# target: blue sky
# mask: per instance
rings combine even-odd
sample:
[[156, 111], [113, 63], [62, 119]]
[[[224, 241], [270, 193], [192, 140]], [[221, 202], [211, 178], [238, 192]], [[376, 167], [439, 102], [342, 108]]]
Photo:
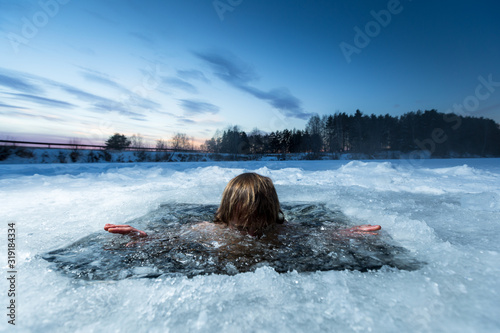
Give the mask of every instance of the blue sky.
[[233, 124], [248, 132], [255, 128], [268, 132], [296, 128], [302, 129], [312, 114], [354, 113], [357, 108], [366, 113], [400, 115], [410, 111], [431, 109], [500, 120], [500, 36], [499, 3], [494, 1], [456, 1], [392, 0], [388, 1], [266, 0], [180, 0], [146, 1], [90, 0], [50, 0], [32, 1], [0, 0], [0, 137], [27, 140], [66, 142], [74, 138], [83, 143], [101, 143], [116, 131], [129, 135], [139, 133], [150, 142], [159, 139], [170, 139], [176, 132], [185, 133], [202, 143], [217, 131]]

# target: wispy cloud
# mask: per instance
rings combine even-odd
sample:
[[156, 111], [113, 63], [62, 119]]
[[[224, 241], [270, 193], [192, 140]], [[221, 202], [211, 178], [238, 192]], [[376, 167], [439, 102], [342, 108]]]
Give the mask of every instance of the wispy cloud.
[[232, 86], [268, 103], [286, 116], [301, 119], [307, 119], [313, 115], [313, 113], [308, 113], [303, 110], [301, 101], [296, 97], [286, 88], [277, 88], [266, 91], [257, 88], [249, 84], [258, 79], [258, 76], [251, 65], [245, 63], [230, 53], [226, 52], [194, 52], [194, 55], [205, 62], [212, 68], [214, 75]]
[[72, 95], [81, 100], [85, 101], [89, 103], [93, 106], [93, 111], [106, 112], [117, 112], [125, 116], [143, 119], [144, 115], [136, 112], [130, 111], [130, 107], [126, 103], [122, 103], [106, 98], [92, 94], [71, 86], [63, 84], [59, 84], [60, 88], [67, 93]]
[[186, 92], [195, 94], [199, 92], [198, 91], [196, 87], [190, 83], [178, 78], [174, 77], [162, 77], [162, 79], [163, 83], [164, 83], [170, 87], [172, 87], [186, 91]]
[[214, 114], [219, 112], [219, 107], [210, 103], [195, 100], [179, 99], [179, 104], [184, 111], [185, 111], [185, 115], [190, 116], [204, 114], [208, 113], [210, 114]]
[[232, 85], [237, 87], [246, 85], [253, 81], [257, 80], [259, 78], [252, 66], [242, 61], [229, 52], [220, 52], [194, 52], [194, 55], [206, 62], [212, 69], [215, 75], [224, 81]]
[[0, 108], [18, 109], [27, 109], [24, 107], [18, 106], [2, 103], [0, 103]]
[[149, 37], [142, 33], [133, 31], [128, 33], [133, 37], [137, 39], [143, 43], [147, 46], [151, 47], [155, 46], [155, 43], [153, 39]]
[[[43, 90], [39, 86], [41, 85], [55, 87], [83, 101], [96, 104], [98, 103], [107, 104], [117, 103], [106, 98], [95, 95], [66, 84], [58, 82], [42, 77], [40, 77], [21, 72], [14, 72], [9, 75], [0, 73], [0, 76], [4, 76], [4, 81], [0, 77], [0, 81], [7, 85], [12, 89], [22, 92], [23, 93], [10, 93], [9, 95], [16, 97], [21, 100], [28, 100], [40, 103], [46, 105], [52, 103], [56, 106], [73, 107], [74, 105], [70, 103], [33, 95], [34, 93], [38, 93]], [[38, 85], [27, 82], [36, 82]]]
[[121, 85], [105, 76], [105, 75], [99, 73], [93, 72], [87, 69], [84, 70], [86, 71], [82, 71], [82, 75], [86, 80], [105, 85], [121, 90], [124, 89]]
[[7, 87], [11, 89], [26, 93], [34, 94], [35, 93], [41, 93], [42, 91], [43, 90], [38, 87], [37, 87], [29, 82], [25, 79], [5, 74], [0, 74], [0, 85]]
[[60, 117], [52, 115], [35, 114], [27, 112], [17, 111], [9, 111], [2, 114], [5, 114], [12, 115], [21, 117], [30, 118], [44, 119], [44, 120], [60, 122], [66, 122], [66, 120], [65, 120]]
[[101, 103], [103, 102], [105, 103], [114, 102], [106, 98], [89, 93], [82, 90], [66, 84], [61, 83], [58, 83], [53, 85], [61, 89], [67, 93], [83, 101], [89, 102], [92, 103]]
[[94, 110], [94, 111], [111, 112], [117, 112], [122, 115], [125, 116], [129, 117], [136, 120], [139, 119], [144, 119], [145, 115], [136, 112], [130, 111], [130, 109], [126, 106], [120, 103], [118, 103], [111, 101], [107, 101], [105, 102], [101, 102], [93, 104]]
[[112, 99], [87, 92], [74, 86], [38, 76], [22, 72], [6, 70], [0, 67], [0, 85], [8, 87], [17, 93], [6, 93], [9, 97], [21, 101], [26, 101], [35, 103], [46, 106], [62, 108], [73, 108], [77, 105], [61, 100], [49, 98], [45, 96], [45, 88], [55, 88], [81, 101], [88, 103], [90, 105], [78, 105], [85, 109], [94, 112], [116, 112], [131, 119], [144, 121], [146, 119], [145, 112], [165, 113], [161, 109], [161, 105], [149, 99], [141, 97], [127, 89], [117, 82], [110, 78], [106, 74], [84, 68], [82, 72], [83, 77], [89, 80], [108, 86], [116, 88], [119, 93]]
[[491, 105], [480, 109], [476, 111], [474, 111], [474, 114], [479, 115], [484, 115], [493, 113], [497, 113], [500, 109], [500, 103], [496, 103], [498, 104]]
[[198, 70], [177, 70], [177, 76], [182, 79], [187, 80], [196, 80], [208, 83], [211, 81], [204, 75], [204, 73]]
[[266, 92], [250, 86], [245, 86], [240, 88], [241, 89], [260, 99], [267, 101], [270, 105], [277, 109], [281, 112], [288, 117], [292, 117], [302, 119], [306, 119], [310, 118], [314, 114], [304, 112], [301, 106], [301, 101], [290, 93], [290, 91], [286, 88], [277, 88]]
[[190, 125], [195, 124], [196, 124], [196, 121], [193, 120], [188, 118], [178, 117], [177, 120], [178, 122]]
[[161, 105], [149, 99], [142, 97], [135, 93], [131, 91], [111, 78], [107, 75], [103, 73], [93, 70], [86, 68], [82, 68], [83, 70], [81, 74], [87, 80], [104, 85], [108, 86], [117, 90], [121, 93], [121, 103], [126, 104], [143, 109], [150, 110], [154, 111], [161, 108]]
[[46, 98], [34, 95], [15, 93], [4, 93], [6, 94], [14, 97], [17, 99], [25, 100], [30, 101], [36, 103], [40, 105], [55, 107], [60, 108], [73, 108], [74, 106], [73, 104], [66, 102], [58, 100]]

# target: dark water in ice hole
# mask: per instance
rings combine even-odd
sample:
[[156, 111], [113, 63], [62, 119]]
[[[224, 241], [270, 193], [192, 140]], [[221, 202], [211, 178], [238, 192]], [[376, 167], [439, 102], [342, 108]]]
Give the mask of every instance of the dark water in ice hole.
[[263, 266], [269, 266], [281, 273], [290, 271], [305, 272], [336, 270], [355, 270], [364, 271], [380, 269], [384, 265], [404, 270], [417, 270], [422, 264], [413, 258], [407, 250], [395, 244], [383, 230], [379, 235], [364, 235], [348, 238], [335, 236], [337, 230], [355, 225], [338, 210], [329, 209], [323, 204], [281, 204], [287, 221], [279, 232], [272, 232], [259, 239], [242, 235], [234, 230], [214, 228], [212, 224], [200, 231], [192, 227], [201, 221], [212, 221], [217, 205], [166, 204], [142, 217], [126, 222], [153, 235], [153, 239], [126, 246], [132, 239], [128, 236], [110, 234], [104, 231], [91, 234], [66, 247], [45, 253], [42, 257], [63, 274], [75, 278], [89, 280], [113, 280], [129, 278], [153, 278], [165, 275], [184, 275], [190, 277], [202, 274], [234, 274], [251, 271]]

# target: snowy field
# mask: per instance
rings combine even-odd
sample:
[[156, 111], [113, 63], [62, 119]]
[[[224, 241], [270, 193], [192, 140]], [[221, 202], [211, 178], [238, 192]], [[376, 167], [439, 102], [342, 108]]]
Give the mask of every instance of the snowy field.
[[[500, 332], [500, 159], [470, 159], [466, 160], [426, 160], [412, 163], [405, 160], [360, 162], [352, 161], [235, 162], [115, 164], [50, 164], [0, 165], [1, 238], [7, 239], [7, 222], [16, 222], [16, 250], [18, 275], [16, 289], [16, 332], [321, 332]], [[231, 178], [245, 171], [253, 171], [272, 178], [282, 202], [315, 202], [336, 205], [355, 223], [380, 224], [395, 242], [411, 251], [415, 258], [427, 264], [417, 271], [406, 271], [389, 268], [363, 273], [356, 271], [337, 271], [279, 274], [269, 267], [233, 276], [219, 275], [199, 276], [189, 279], [183, 276], [111, 281], [88, 281], [72, 279], [53, 269], [40, 255], [67, 245], [91, 233], [102, 230], [105, 223], [120, 224], [148, 213], [164, 203], [218, 204], [224, 187]], [[1, 278], [2, 307], [6, 313], [8, 280]], [[2, 245], [0, 260], [4, 274], [8, 271], [6, 246]], [[0, 332], [11, 328], [4, 313]]]

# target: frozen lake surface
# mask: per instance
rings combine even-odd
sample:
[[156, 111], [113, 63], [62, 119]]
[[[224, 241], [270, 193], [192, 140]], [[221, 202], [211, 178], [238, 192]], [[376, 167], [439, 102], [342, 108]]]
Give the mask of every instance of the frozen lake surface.
[[[267, 331], [271, 332], [364, 331], [500, 332], [500, 236], [500, 159], [469, 159], [465, 160], [383, 161], [330, 161], [108, 164], [0, 165], [0, 201], [2, 205], [2, 235], [7, 236], [7, 222], [16, 222], [17, 270], [17, 312], [16, 327], [17, 331], [86, 332], [116, 331], [159, 332], [197, 331], [210, 332]], [[381, 224], [384, 236], [397, 246], [407, 249], [410, 256], [425, 264], [413, 271], [386, 266], [365, 272], [357, 270], [340, 270], [280, 273], [266, 264], [246, 273], [199, 275], [189, 278], [182, 274], [139, 279], [141, 271], [114, 280], [74, 278], [41, 257], [48, 252], [69, 246], [80, 239], [90, 235], [113, 237], [102, 230], [105, 223], [119, 224], [146, 216], [166, 204], [217, 205], [227, 181], [248, 170], [272, 177], [282, 203], [304, 202], [334, 207], [352, 224]], [[5, 273], [7, 260], [5, 246], [0, 258]], [[10, 328], [4, 317], [0, 325], [0, 331]], [[2, 279], [2, 290], [8, 290], [7, 280]], [[5, 306], [8, 300], [4, 292]]]

